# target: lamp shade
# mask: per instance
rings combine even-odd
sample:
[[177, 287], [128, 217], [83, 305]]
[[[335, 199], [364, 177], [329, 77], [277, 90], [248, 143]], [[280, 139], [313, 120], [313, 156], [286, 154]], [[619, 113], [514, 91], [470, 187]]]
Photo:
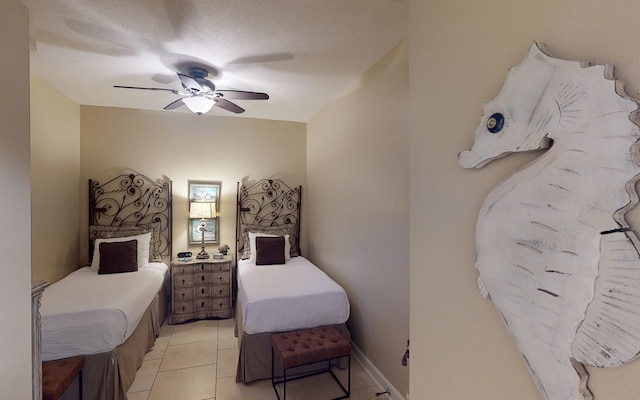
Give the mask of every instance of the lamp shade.
[[182, 99], [185, 105], [193, 112], [199, 115], [206, 113], [212, 108], [215, 103], [215, 100], [211, 99], [201, 96], [194, 96], [188, 97]]
[[190, 211], [189, 218], [207, 219], [216, 217], [216, 202], [190, 202]]

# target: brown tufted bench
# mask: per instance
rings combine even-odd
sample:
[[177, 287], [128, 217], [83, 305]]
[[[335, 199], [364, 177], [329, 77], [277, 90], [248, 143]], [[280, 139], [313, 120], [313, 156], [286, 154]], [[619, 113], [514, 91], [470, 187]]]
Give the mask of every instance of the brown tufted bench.
[[[272, 385], [279, 400], [280, 396], [276, 386], [278, 384], [283, 383], [283, 400], [286, 400], [286, 382], [322, 373], [330, 373], [346, 395], [332, 399], [336, 400], [350, 397], [350, 381], [351, 345], [334, 327], [324, 326], [321, 327], [274, 334], [270, 336], [272, 347]], [[346, 389], [331, 369], [331, 361], [348, 355], [348, 380]], [[303, 375], [299, 375], [294, 378], [287, 378], [287, 373], [289, 369], [322, 361], [327, 361], [327, 368]], [[283, 369], [283, 380], [276, 381], [274, 375], [274, 366], [276, 356]]]
[[56, 400], [60, 399], [66, 389], [79, 374], [79, 398], [82, 399], [82, 371], [85, 361], [84, 357], [72, 357], [64, 359], [43, 362], [42, 369], [43, 400]]

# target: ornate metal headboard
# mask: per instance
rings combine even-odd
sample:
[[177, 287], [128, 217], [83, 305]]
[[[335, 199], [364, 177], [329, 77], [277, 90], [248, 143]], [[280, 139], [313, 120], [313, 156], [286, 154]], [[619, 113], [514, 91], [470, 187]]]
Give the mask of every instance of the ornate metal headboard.
[[[155, 223], [159, 224], [158, 251], [167, 262], [171, 259], [172, 251], [172, 182], [166, 177], [154, 181], [143, 175], [136, 173], [120, 175], [104, 183], [89, 179], [89, 225], [120, 227], [128, 226], [137, 227]], [[93, 250], [93, 244], [89, 239], [90, 256]]]
[[244, 247], [243, 229], [247, 227], [263, 227], [267, 228], [280, 227], [290, 227], [292, 254], [300, 254], [299, 242], [300, 228], [301, 194], [302, 186], [291, 188], [282, 181], [277, 179], [264, 179], [248, 185], [237, 184], [237, 220], [236, 239], [237, 253], [242, 254]]

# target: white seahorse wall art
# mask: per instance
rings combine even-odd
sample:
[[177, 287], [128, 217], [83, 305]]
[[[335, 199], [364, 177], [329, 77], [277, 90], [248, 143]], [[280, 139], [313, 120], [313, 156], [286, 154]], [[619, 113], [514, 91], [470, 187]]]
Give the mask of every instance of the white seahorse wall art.
[[459, 153], [459, 164], [465, 168], [481, 168], [491, 161], [512, 153], [547, 149], [536, 159], [501, 182], [489, 193], [480, 210], [476, 230], [476, 267], [479, 271], [478, 286], [483, 295], [492, 300], [522, 355], [541, 394], [548, 400], [594, 399], [587, 385], [588, 373], [585, 366], [614, 367], [635, 359], [640, 353], [640, 261], [638, 239], [625, 220], [625, 213], [639, 203], [635, 188], [640, 172], [636, 144], [640, 136], [637, 115], [638, 103], [625, 95], [621, 85], [613, 79], [613, 67], [601, 65], [589, 66], [548, 56], [534, 43], [521, 64], [509, 70], [505, 83], [497, 97], [483, 106], [484, 113], [471, 150]]

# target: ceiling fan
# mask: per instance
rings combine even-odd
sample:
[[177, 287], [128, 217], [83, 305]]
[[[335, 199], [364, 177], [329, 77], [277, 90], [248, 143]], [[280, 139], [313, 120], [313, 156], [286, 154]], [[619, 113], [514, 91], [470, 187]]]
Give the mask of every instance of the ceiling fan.
[[206, 113], [214, 106], [239, 114], [245, 111], [243, 108], [232, 102], [226, 99], [249, 100], [265, 100], [269, 99], [269, 95], [265, 93], [234, 90], [218, 90], [215, 85], [211, 80], [207, 79], [208, 73], [206, 69], [198, 67], [192, 67], [188, 69], [188, 75], [177, 73], [184, 90], [179, 90], [164, 88], [153, 88], [129, 86], [114, 85], [115, 88], [135, 89], [165, 91], [169, 91], [176, 95], [183, 96], [164, 107], [165, 110], [172, 110], [184, 105], [191, 111], [199, 115]]

